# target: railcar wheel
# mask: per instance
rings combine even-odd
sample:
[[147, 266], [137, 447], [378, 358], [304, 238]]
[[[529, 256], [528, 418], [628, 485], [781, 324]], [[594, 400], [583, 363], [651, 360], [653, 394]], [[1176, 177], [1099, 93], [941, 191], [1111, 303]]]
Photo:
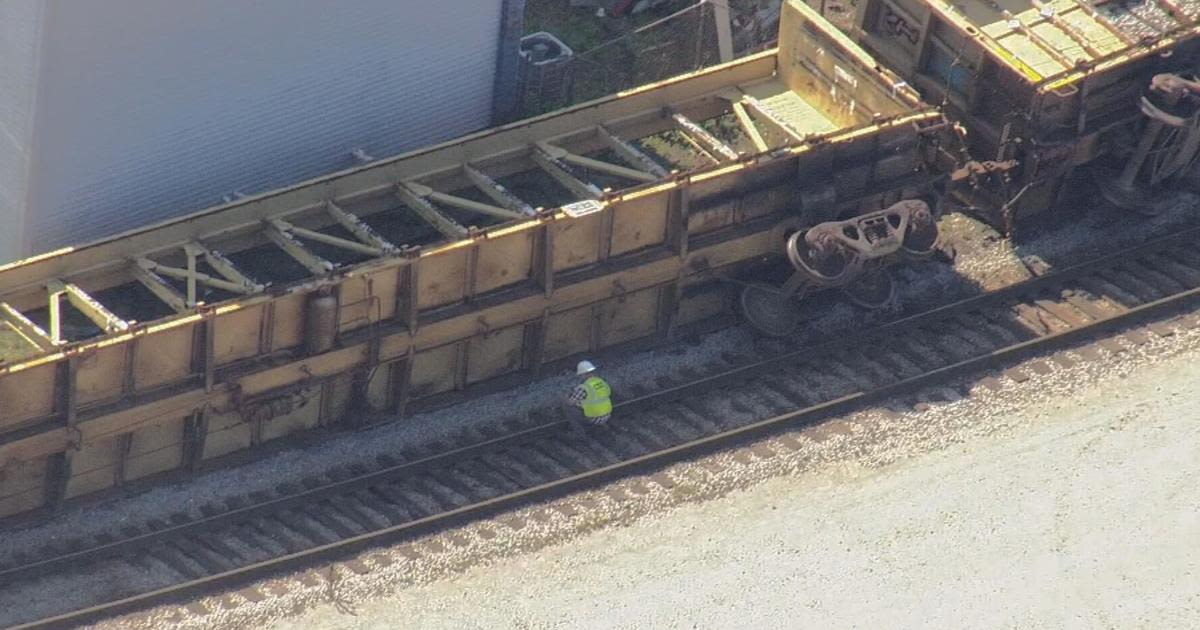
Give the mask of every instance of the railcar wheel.
[[880, 269], [866, 273], [843, 288], [843, 292], [851, 302], [861, 307], [869, 309], [876, 309], [881, 308], [892, 302], [896, 293], [894, 281], [886, 269]]
[[1162, 212], [1156, 203], [1156, 197], [1151, 190], [1136, 183], [1129, 186], [1123, 186], [1119, 181], [1119, 172], [1099, 167], [1094, 170], [1096, 186], [1105, 200], [1121, 210], [1129, 211], [1145, 216], [1156, 216]]
[[739, 310], [748, 323], [756, 330], [766, 335], [774, 337], [786, 337], [795, 333], [800, 323], [800, 316], [794, 300], [784, 296], [780, 289], [764, 283], [753, 283], [745, 286], [739, 296]]

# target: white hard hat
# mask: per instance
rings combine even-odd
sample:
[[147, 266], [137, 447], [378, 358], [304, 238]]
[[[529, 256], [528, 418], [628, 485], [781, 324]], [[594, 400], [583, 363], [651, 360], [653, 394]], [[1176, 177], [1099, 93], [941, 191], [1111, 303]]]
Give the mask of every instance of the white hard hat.
[[589, 373], [595, 371], [596, 367], [589, 361], [586, 360], [578, 362], [576, 374], [581, 375]]

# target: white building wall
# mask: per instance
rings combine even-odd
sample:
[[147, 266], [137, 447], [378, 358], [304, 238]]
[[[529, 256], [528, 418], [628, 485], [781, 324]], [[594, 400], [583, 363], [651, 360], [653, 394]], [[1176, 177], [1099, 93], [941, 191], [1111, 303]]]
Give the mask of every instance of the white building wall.
[[21, 251], [25, 224], [25, 209], [28, 193], [28, 181], [34, 120], [39, 34], [44, 6], [40, 0], [0, 0], [0, 263]]
[[359, 147], [378, 159], [485, 127], [490, 122], [502, 0], [419, 2], [415, 0], [206, 0], [202, 3], [149, 0], [41, 0], [45, 10], [32, 178], [23, 231], [28, 244], [10, 258], [86, 241], [216, 204], [233, 191], [251, 195], [354, 165], [350, 152]]

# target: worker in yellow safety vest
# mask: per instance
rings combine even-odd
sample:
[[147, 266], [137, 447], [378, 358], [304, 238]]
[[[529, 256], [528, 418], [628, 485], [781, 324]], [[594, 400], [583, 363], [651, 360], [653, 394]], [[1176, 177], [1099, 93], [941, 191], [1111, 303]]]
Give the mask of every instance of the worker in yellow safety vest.
[[597, 368], [589, 361], [583, 360], [577, 366], [577, 375], [588, 377], [573, 389], [568, 399], [569, 404], [580, 407], [588, 421], [596, 425], [602, 425], [610, 419], [613, 407], [611, 399], [611, 389], [608, 383], [594, 373]]

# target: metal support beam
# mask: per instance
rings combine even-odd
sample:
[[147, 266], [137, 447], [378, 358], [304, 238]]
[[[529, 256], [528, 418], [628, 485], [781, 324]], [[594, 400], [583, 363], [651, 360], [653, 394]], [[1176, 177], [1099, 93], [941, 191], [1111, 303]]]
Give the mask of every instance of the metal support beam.
[[534, 376], [540, 375], [542, 365], [545, 363], [545, 357], [546, 343], [548, 334], [550, 309], [546, 308], [539, 320], [535, 320], [525, 325], [522, 363], [523, 367], [531, 371]]
[[679, 308], [682, 301], [682, 282], [680, 277], [674, 281], [660, 287], [658, 305], [657, 332], [660, 337], [667, 340], [674, 340], [678, 322]]
[[203, 320], [203, 325], [197, 329], [202, 337], [197, 345], [200, 354], [199, 361], [199, 366], [202, 372], [205, 392], [212, 392], [216, 383], [216, 354], [215, 342], [216, 322], [215, 317], [210, 316]]
[[48, 350], [58, 345], [43, 329], [9, 304], [4, 302], [0, 302], [0, 318], [6, 322], [18, 333], [32, 344], [41, 350]]
[[117, 437], [116, 442], [116, 463], [114, 467], [114, 485], [119, 487], [125, 483], [127, 479], [127, 470], [129, 457], [132, 449], [134, 436], [133, 432], [127, 432]]
[[543, 171], [550, 175], [574, 195], [582, 199], [598, 200], [604, 195], [603, 191], [592, 183], [583, 181], [574, 176], [563, 162], [539, 147], [535, 145], [532, 155], [535, 162]]
[[392, 255], [399, 251], [398, 247], [385, 239], [357, 216], [337, 206], [334, 202], [330, 201], [326, 205], [327, 213], [363, 243], [377, 248], [388, 255]]
[[706, 0], [707, 4], [712, 8], [717, 38], [718, 48], [721, 63], [732, 61], [734, 57], [734, 50], [732, 34], [732, 27], [728, 0]]
[[604, 337], [603, 322], [605, 318], [606, 309], [610, 300], [593, 304], [590, 308], [589, 343], [588, 352], [595, 353], [604, 346]]
[[138, 281], [162, 301], [178, 313], [186, 312], [191, 308], [186, 297], [181, 294], [163, 278], [149, 269], [146, 265], [154, 266], [154, 262], [144, 258], [140, 258], [132, 266], [132, 274]]
[[209, 419], [208, 406], [195, 410], [185, 422], [184, 429], [182, 468], [193, 473], [198, 469], [203, 460], [209, 426]]
[[660, 178], [642, 171], [575, 154], [563, 148], [551, 145], [544, 142], [538, 142], [537, 146], [549, 156], [566, 163], [594, 170], [611, 175], [645, 183], [658, 181]]
[[[463, 298], [468, 303], [473, 300], [477, 293], [477, 288], [479, 272], [480, 248], [478, 242], [472, 242], [466, 249], [466, 262], [464, 270], [464, 285]], [[473, 228], [471, 234], [477, 233]]]
[[688, 228], [690, 209], [690, 193], [687, 185], [680, 185], [671, 191], [668, 203], [667, 242], [675, 251], [680, 260], [686, 259], [689, 251], [689, 241]]
[[392, 364], [392, 384], [394, 393], [393, 400], [393, 412], [396, 417], [403, 418], [411, 398], [412, 380], [415, 351], [411, 345], [404, 358]]
[[539, 230], [539, 244], [534, 266], [536, 281], [540, 284], [547, 299], [551, 297], [554, 291], [554, 231], [551, 223], [544, 223]]
[[264, 284], [257, 282], [242, 272], [227, 258], [217, 250], [210, 250], [201, 243], [193, 241], [185, 245], [185, 249], [190, 248], [201, 253], [208, 265], [228, 280], [241, 285], [244, 289], [235, 292], [249, 294], [261, 292], [266, 288]]
[[198, 304], [197, 281], [197, 259], [200, 254], [195, 248], [188, 246], [184, 247], [187, 263], [187, 275], [186, 279], [187, 303], [190, 307]]
[[717, 165], [722, 164], [723, 160], [715, 155], [688, 134], [682, 132], [678, 132], [680, 137], [701, 157]]
[[62, 293], [50, 289], [48, 306], [49, 324], [50, 328], [49, 335], [54, 344], [61, 344], [66, 342], [62, 335], [62, 312], [61, 303]]
[[740, 101], [754, 114], [758, 120], [778, 135], [801, 143], [806, 140], [805, 136], [791, 127], [788, 123], [766, 106], [756, 99], [748, 95], [743, 95]]
[[48, 458], [44, 490], [44, 500], [48, 513], [55, 514], [60, 510], [66, 498], [69, 482], [72, 475], [74, 454], [81, 446], [79, 441], [77, 405], [77, 383], [78, 359], [73, 356], [58, 364], [56, 376], [56, 410], [61, 417], [63, 425], [71, 432], [71, 442], [64, 451]]
[[[167, 266], [145, 258], [139, 258], [137, 262], [137, 267], [144, 271], [157, 275], [180, 280], [193, 280], [197, 283], [238, 294], [249, 295], [257, 292], [254, 286], [248, 287], [244, 284], [210, 276], [200, 272], [193, 272], [188, 269], [184, 269]], [[184, 298], [188, 307], [195, 306], [197, 302]], [[183, 298], [169, 284], [166, 288]], [[158, 296], [171, 304], [170, 297]], [[158, 295], [158, 291], [152, 287], [148, 287]]]
[[666, 178], [670, 173], [650, 157], [633, 145], [619, 137], [601, 124], [596, 128], [599, 136], [617, 155], [630, 164], [658, 178]]
[[[65, 294], [71, 304], [97, 326], [104, 331], [108, 333], [128, 330], [130, 324], [118, 317], [76, 285], [58, 280], [52, 280], [47, 286], [51, 296], [52, 320], [55, 309], [54, 304], [61, 295]], [[61, 335], [61, 322], [57, 327]], [[52, 323], [52, 328], [56, 327]]]
[[46, 512], [52, 515], [59, 513], [66, 499], [69, 481], [72, 475], [73, 465], [73, 450], [68, 450], [51, 456], [47, 460], [47, 469], [44, 484], [44, 501]]
[[731, 103], [733, 111], [741, 127], [759, 152], [766, 152], [771, 148], [767, 144], [751, 118], [747, 112], [745, 107], [741, 102], [735, 101]]
[[406, 182], [404, 185], [415, 194], [420, 197], [445, 205], [476, 213], [507, 220], [524, 219], [527, 215], [504, 208], [437, 191], [427, 186], [414, 182]]
[[462, 164], [463, 171], [471, 181], [473, 185], [501, 206], [525, 216], [536, 216], [536, 211], [532, 206], [513, 194], [506, 188], [482, 172], [467, 164]]
[[705, 130], [698, 124], [680, 113], [668, 110], [670, 118], [682, 132], [713, 152], [719, 157], [728, 160], [739, 160], [739, 154], [723, 142]]
[[396, 317], [407, 329], [410, 335], [415, 335], [418, 327], [419, 317], [419, 249], [418, 255], [414, 255], [410, 263], [399, 268], [395, 309]]
[[286, 225], [277, 220], [269, 220], [264, 223], [264, 230], [267, 237], [282, 250], [311, 272], [317, 275], [325, 275], [334, 269], [335, 265], [313, 253], [285, 229]]
[[383, 256], [386, 252], [382, 248], [330, 235], [300, 227], [281, 219], [275, 219], [273, 223], [286, 232], [293, 236], [343, 249], [373, 257]]
[[395, 191], [397, 196], [410, 208], [429, 224], [440, 232], [445, 237], [452, 240], [458, 240], [467, 236], [468, 232], [467, 228], [442, 213], [426, 199], [415, 192], [405, 184], [398, 184]]
[[608, 259], [611, 253], [614, 230], [615, 213], [612, 207], [606, 207], [601, 210], [600, 215], [599, 240], [597, 257], [599, 261], [604, 261]]
[[468, 339], [459, 342], [456, 346], [455, 373], [454, 378], [454, 387], [455, 391], [461, 391], [466, 387], [469, 374], [469, 365], [468, 363], [470, 356], [469, 350], [470, 340]]

